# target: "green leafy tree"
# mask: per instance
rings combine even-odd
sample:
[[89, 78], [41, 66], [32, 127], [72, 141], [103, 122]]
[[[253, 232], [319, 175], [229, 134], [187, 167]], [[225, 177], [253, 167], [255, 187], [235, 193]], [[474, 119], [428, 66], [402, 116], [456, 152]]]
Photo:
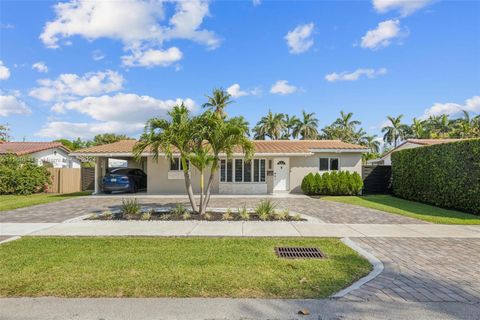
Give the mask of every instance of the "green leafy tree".
[[281, 139], [283, 133], [286, 127], [284, 119], [284, 114], [280, 113], [272, 113], [270, 110], [267, 115], [262, 117], [261, 119], [253, 129], [255, 138], [263, 138], [268, 137], [273, 140], [277, 140]]
[[397, 148], [398, 143], [406, 137], [407, 131], [408, 126], [404, 125], [401, 121], [404, 115], [400, 115], [397, 117], [387, 116], [389, 123], [382, 128], [382, 133], [384, 133], [383, 140]]
[[100, 134], [95, 136], [92, 141], [91, 145], [95, 146], [113, 143], [118, 141], [132, 139], [128, 137], [129, 136], [118, 134], [110, 133], [106, 133], [104, 134]]
[[295, 116], [290, 116], [286, 113], [284, 116], [284, 121], [285, 125], [284, 132], [281, 139], [288, 140], [291, 138], [295, 139], [297, 138], [297, 134], [296, 129], [300, 124], [301, 123], [299, 119], [294, 115]]
[[10, 140], [10, 138], [9, 134], [10, 130], [8, 124], [4, 124], [6, 125], [0, 125], [0, 142], [6, 142]]
[[302, 116], [297, 125], [293, 131], [294, 136], [296, 137], [300, 136], [302, 140], [316, 139], [318, 135], [318, 120], [315, 116], [315, 113], [308, 113], [303, 110], [302, 112]]
[[234, 102], [231, 99], [231, 95], [226, 91], [220, 88], [221, 89], [214, 89], [211, 96], [206, 96], [208, 100], [207, 102], [203, 104], [203, 108], [207, 108], [210, 110], [214, 111], [218, 116], [222, 118], [226, 118], [227, 115], [224, 110], [230, 104]]
[[45, 191], [45, 190], [50, 182], [50, 172], [44, 167], [38, 165], [34, 158], [26, 156], [17, 156], [13, 154], [8, 154], [0, 157], [0, 194], [15, 194], [28, 195], [33, 193]]

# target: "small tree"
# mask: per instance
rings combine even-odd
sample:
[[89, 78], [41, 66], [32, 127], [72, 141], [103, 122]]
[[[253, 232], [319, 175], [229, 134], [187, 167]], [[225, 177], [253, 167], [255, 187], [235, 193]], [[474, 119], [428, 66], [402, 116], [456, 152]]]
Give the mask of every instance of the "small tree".
[[0, 156], [0, 194], [20, 194], [25, 195], [44, 191], [49, 183], [50, 185], [50, 172], [45, 167], [39, 166], [33, 158], [25, 156], [17, 156], [12, 154]]

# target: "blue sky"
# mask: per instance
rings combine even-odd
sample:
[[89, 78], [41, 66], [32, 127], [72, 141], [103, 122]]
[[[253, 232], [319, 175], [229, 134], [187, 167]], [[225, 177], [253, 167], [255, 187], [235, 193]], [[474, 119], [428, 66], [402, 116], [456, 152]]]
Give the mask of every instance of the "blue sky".
[[377, 134], [387, 115], [404, 114], [406, 119], [444, 112], [456, 116], [462, 108], [478, 114], [480, 110], [480, 1], [385, 0], [363, 1], [192, 1], [188, 2], [132, 1], [86, 2], [2, 1], [0, 5], [0, 123], [8, 123], [14, 140], [43, 141], [61, 138], [90, 138], [96, 133], [115, 132], [137, 137], [145, 120], [153, 116], [164, 116], [170, 105], [183, 100], [197, 113], [211, 89], [218, 87], [229, 88], [236, 101], [227, 109], [228, 115], [243, 115], [253, 125], [269, 110], [298, 115], [302, 109], [316, 113], [321, 127], [334, 121], [341, 110], [352, 112], [369, 134]]

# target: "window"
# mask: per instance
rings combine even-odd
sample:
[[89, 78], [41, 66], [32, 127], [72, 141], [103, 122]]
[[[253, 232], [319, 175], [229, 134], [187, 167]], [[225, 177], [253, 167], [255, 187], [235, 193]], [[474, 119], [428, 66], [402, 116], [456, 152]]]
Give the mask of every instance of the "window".
[[230, 159], [227, 160], [223, 159], [220, 162], [220, 181], [223, 182], [232, 182], [232, 168], [233, 170], [232, 160]]
[[339, 158], [319, 158], [319, 170], [322, 171], [338, 171], [340, 167], [339, 162]]
[[265, 159], [255, 159], [252, 161], [246, 161], [242, 159], [229, 160], [227, 159], [220, 159], [220, 182], [265, 182], [266, 170], [266, 163]]
[[[170, 164], [170, 171], [178, 171], [183, 170], [182, 162], [180, 158], [178, 157], [174, 158], [172, 158]], [[187, 160], [187, 169], [189, 165], [188, 161]]]

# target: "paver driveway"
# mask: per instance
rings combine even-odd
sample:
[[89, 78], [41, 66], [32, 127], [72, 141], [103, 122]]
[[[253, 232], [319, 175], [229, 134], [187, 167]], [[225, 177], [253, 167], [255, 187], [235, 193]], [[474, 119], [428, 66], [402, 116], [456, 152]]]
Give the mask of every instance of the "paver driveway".
[[[418, 224], [426, 222], [415, 219], [383, 212], [372, 209], [345, 204], [304, 197], [294, 198], [273, 198], [272, 200], [277, 203], [278, 208], [285, 208], [315, 217], [327, 223], [355, 223], [362, 224], [366, 223], [385, 224]], [[76, 217], [109, 209], [117, 208], [121, 205], [122, 196], [114, 197], [85, 197], [70, 199], [63, 201], [0, 212], [0, 222], [18, 222], [22, 223], [33, 222], [61, 222]], [[243, 206], [254, 207], [264, 198], [239, 197], [231, 198], [215, 198], [211, 199], [210, 206], [236, 209]], [[161, 206], [173, 206], [178, 203], [182, 203], [188, 206], [189, 202], [184, 198], [152, 197], [144, 198], [139, 195], [138, 200], [141, 204]]]
[[455, 302], [480, 303], [480, 239], [428, 238], [353, 238], [355, 242], [382, 261], [384, 265], [384, 271], [376, 278], [344, 297], [343, 300], [356, 300], [426, 302]]

